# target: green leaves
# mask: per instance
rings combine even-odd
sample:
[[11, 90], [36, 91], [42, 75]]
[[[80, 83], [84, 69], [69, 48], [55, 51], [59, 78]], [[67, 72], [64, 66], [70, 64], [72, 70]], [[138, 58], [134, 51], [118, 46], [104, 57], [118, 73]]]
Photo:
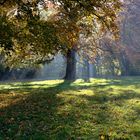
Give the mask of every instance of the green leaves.
[[[40, 2], [36, 0], [32, 1], [25, 1], [21, 0], [19, 1], [13, 0], [11, 1], [6, 1], [2, 3], [0, 12], [1, 19], [0, 24], [1, 31], [0, 32], [1, 37], [0, 40], [0, 45], [8, 49], [12, 46], [14, 50], [11, 55], [8, 55], [7, 60], [10, 60], [12, 65], [14, 65], [14, 62], [19, 63], [26, 63], [31, 64], [31, 60], [34, 63], [40, 59], [45, 58], [49, 59], [55, 56], [58, 52], [62, 52], [63, 54], [67, 53], [68, 49], [70, 49], [77, 45], [78, 45], [80, 34], [87, 34], [93, 36], [94, 41], [95, 39], [96, 33], [92, 30], [96, 30], [97, 33], [103, 33], [108, 30], [113, 34], [116, 35], [118, 34], [118, 30], [116, 20], [117, 14], [121, 7], [121, 0], [97, 0], [99, 1], [92, 0], [88, 1], [84, 0], [60, 0], [56, 1], [54, 0], [49, 2], [44, 0], [40, 1]], [[3, 15], [6, 15], [3, 21]]]
[[12, 41], [13, 31], [12, 26], [7, 20], [5, 16], [1, 16], [3, 17], [0, 17], [0, 47], [2, 47], [6, 49], [11, 49], [13, 44]]

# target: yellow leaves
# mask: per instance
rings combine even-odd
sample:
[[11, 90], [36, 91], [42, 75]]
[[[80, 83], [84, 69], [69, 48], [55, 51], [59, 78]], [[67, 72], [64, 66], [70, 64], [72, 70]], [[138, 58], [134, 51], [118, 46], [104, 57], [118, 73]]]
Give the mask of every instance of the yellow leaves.
[[57, 36], [62, 44], [67, 45], [69, 47], [73, 47], [73, 45], [77, 43], [79, 35], [79, 31], [80, 31], [78, 26], [73, 22], [69, 22], [65, 21], [67, 22], [61, 24], [61, 22], [57, 27], [57, 34], [56, 32]]
[[23, 99], [23, 95], [19, 95], [19, 93], [18, 93], [14, 91], [15, 92], [10, 92], [4, 93], [4, 92], [0, 94], [0, 109], [4, 108], [13, 104], [15, 104], [22, 99]]
[[100, 138], [100, 140], [105, 140], [105, 136], [103, 135], [101, 135]]
[[[15, 27], [11, 29], [14, 31], [14, 35], [10, 35], [14, 38], [13, 44], [15, 52], [12, 52], [12, 59], [9, 61], [23, 62], [23, 59], [27, 59], [29, 60], [34, 53], [34, 61], [39, 56], [43, 56], [43, 57], [51, 55], [55, 55], [57, 52], [61, 51], [66, 52], [70, 48], [78, 44], [80, 34], [85, 34], [93, 36], [93, 38], [99, 39], [99, 37], [96, 33], [102, 34], [106, 31], [107, 27], [112, 32], [118, 33], [117, 27], [115, 21], [116, 15], [120, 6], [120, 0], [105, 0], [107, 1], [99, 0], [98, 1], [92, 0], [88, 1], [60, 0], [52, 2], [46, 1], [45, 5], [39, 5], [43, 7], [41, 8], [35, 6], [38, 4], [36, 0], [30, 1], [30, 3], [28, 6], [27, 1], [20, 1], [22, 6], [19, 7], [16, 5], [17, 1], [12, 0], [13, 3], [10, 1], [3, 5], [6, 9], [5, 14], [8, 13], [12, 14], [13, 18], [8, 18], [10, 23]], [[95, 54], [97, 54], [97, 50], [94, 46], [90, 52], [91, 56], [91, 51]], [[17, 9], [18, 7], [19, 13], [18, 18], [14, 15]], [[14, 10], [13, 14], [10, 10]], [[64, 45], [66, 47], [60, 47]], [[4, 11], [4, 9], [1, 10]]]

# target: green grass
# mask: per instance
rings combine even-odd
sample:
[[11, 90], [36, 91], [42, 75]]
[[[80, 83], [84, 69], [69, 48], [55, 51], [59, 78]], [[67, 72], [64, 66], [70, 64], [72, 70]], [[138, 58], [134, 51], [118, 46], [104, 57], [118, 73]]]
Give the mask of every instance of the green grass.
[[0, 140], [140, 140], [140, 77], [125, 77], [127, 78], [107, 79], [92, 79], [90, 83], [85, 83], [79, 80], [73, 83], [65, 82], [57, 80], [55, 81], [42, 81], [28, 82], [6, 83], [1, 83], [0, 86]]

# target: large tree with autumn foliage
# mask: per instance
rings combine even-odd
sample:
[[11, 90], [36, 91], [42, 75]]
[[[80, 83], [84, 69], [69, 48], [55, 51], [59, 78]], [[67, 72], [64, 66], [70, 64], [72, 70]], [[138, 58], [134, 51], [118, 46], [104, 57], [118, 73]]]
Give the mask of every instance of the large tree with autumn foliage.
[[52, 59], [59, 51], [67, 57], [67, 66], [66, 79], [70, 80], [76, 78], [73, 76], [75, 65], [73, 62], [75, 52], [80, 50], [78, 46], [81, 34], [86, 37], [93, 36], [94, 43], [93, 52], [94, 54], [95, 50], [95, 46], [98, 45], [97, 37], [101, 36], [109, 30], [110, 34], [116, 37], [118, 34], [118, 29], [116, 20], [117, 16], [122, 4], [120, 0], [97, 0], [99, 1], [91, 0], [89, 1], [81, 0], [27, 0], [0, 0], [0, 39], [1, 52], [6, 52], [7, 56], [5, 57], [9, 65], [24, 65], [26, 66], [31, 64], [44, 62], [53, 60]]

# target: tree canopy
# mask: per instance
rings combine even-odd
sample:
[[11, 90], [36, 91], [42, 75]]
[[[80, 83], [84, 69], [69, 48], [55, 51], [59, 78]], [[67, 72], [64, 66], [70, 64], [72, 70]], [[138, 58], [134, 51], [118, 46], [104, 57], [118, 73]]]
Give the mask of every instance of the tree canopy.
[[[116, 18], [119, 11], [122, 5], [121, 0], [97, 0], [99, 1], [92, 0], [88, 1], [84, 0], [31, 0], [1, 0], [0, 5], [0, 29], [1, 27], [0, 36], [0, 45], [4, 50], [8, 51], [8, 56], [9, 62], [14, 62], [17, 64], [22, 62], [25, 63], [24, 59], [25, 60], [31, 60], [25, 64], [45, 62], [52, 60], [55, 55], [59, 52], [65, 54], [69, 49], [74, 48], [76, 51], [78, 42], [80, 39], [80, 35], [83, 34], [86, 36], [95, 36], [96, 33], [101, 35], [105, 33], [109, 30], [110, 34], [117, 36], [118, 34], [118, 30]], [[93, 48], [95, 50], [95, 44]]]

